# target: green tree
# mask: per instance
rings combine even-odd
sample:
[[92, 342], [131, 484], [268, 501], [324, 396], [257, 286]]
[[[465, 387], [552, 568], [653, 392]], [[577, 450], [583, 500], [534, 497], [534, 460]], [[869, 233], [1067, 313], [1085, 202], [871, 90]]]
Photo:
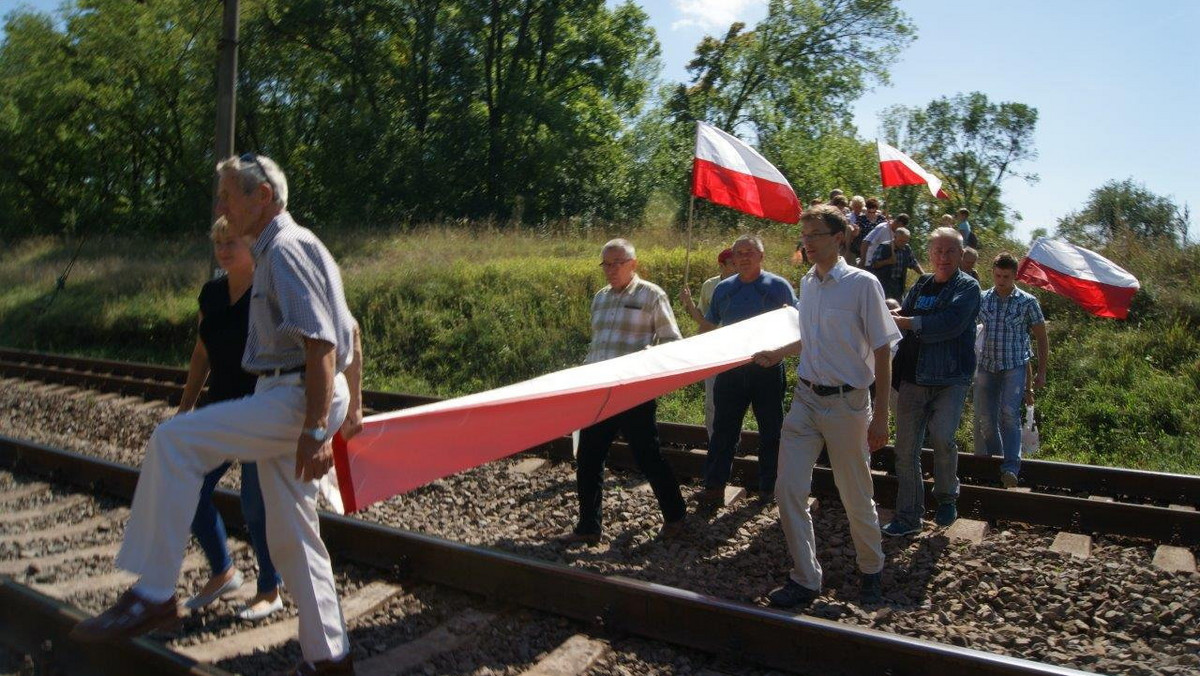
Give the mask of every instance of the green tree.
[[1038, 114], [1036, 109], [1025, 104], [1013, 102], [992, 102], [981, 92], [938, 98], [922, 108], [899, 106], [890, 107], [881, 117], [885, 139], [943, 178], [943, 188], [950, 196], [950, 203], [938, 203], [914, 189], [897, 195], [913, 202], [906, 205], [911, 211], [931, 215], [948, 207], [967, 207], [972, 213], [971, 221], [980, 225], [982, 230], [1003, 236], [1010, 228], [1006, 218], [1016, 215], [1000, 202], [1002, 183], [1011, 176], [1032, 183], [1038, 180], [1037, 174], [1022, 171], [1020, 165], [1038, 158], [1033, 139]]
[[1155, 245], [1180, 246], [1185, 243], [1190, 217], [1186, 207], [1181, 207], [1168, 197], [1158, 195], [1130, 177], [1122, 181], [1112, 180], [1092, 191], [1086, 203], [1081, 209], [1059, 219], [1056, 235], [1082, 246], [1096, 248], [1104, 247], [1124, 236], [1131, 236]]

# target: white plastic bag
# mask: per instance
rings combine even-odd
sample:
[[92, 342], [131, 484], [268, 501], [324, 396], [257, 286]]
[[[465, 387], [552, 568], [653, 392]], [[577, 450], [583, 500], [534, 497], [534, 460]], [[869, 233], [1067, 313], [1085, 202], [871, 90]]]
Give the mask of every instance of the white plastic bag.
[[1026, 411], [1025, 420], [1022, 427], [1021, 436], [1021, 453], [1022, 457], [1032, 457], [1038, 452], [1040, 445], [1040, 436], [1034, 413], [1035, 409], [1034, 405], [1026, 405]]

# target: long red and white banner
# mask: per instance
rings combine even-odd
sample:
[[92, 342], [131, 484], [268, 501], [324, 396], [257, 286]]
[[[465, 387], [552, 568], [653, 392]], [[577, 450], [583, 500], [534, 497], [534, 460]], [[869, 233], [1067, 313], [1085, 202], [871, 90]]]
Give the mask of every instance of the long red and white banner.
[[722, 205], [760, 217], [786, 223], [795, 223], [799, 220], [801, 205], [794, 191], [782, 173], [754, 149], [735, 137], [704, 122], [698, 122], [692, 181], [692, 194]]
[[942, 181], [936, 176], [922, 167], [907, 155], [891, 145], [877, 141], [877, 145], [880, 164], [881, 184], [884, 188], [926, 184], [932, 195], [938, 199], [947, 199], [948, 195], [941, 189]]
[[1043, 288], [1071, 299], [1089, 312], [1098, 316], [1122, 319], [1127, 318], [1131, 300], [1141, 286], [1135, 276], [1096, 252], [1061, 241], [1047, 238], [1038, 238], [1019, 266], [1017, 279], [1031, 285]]
[[343, 513], [353, 513], [373, 503], [416, 488], [433, 481], [545, 443], [684, 386], [748, 362], [755, 352], [782, 347], [800, 339], [797, 310], [786, 307], [693, 337], [660, 345], [626, 356], [563, 370], [502, 388], [366, 418], [362, 432], [346, 443], [337, 437], [334, 444], [336, 493], [326, 480], [322, 490]]

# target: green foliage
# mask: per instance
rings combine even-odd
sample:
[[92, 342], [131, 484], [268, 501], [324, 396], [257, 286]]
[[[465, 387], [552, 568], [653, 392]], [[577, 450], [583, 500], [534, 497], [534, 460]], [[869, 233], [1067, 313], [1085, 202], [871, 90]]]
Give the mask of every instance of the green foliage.
[[916, 188], [902, 189], [900, 205], [893, 202], [893, 212], [898, 208], [932, 222], [939, 213], [963, 207], [971, 211], [971, 222], [983, 231], [1002, 237], [1010, 230], [1004, 206], [1000, 201], [1000, 187], [1005, 178], [1016, 177], [1031, 183], [1038, 180], [1036, 174], [1019, 172], [1017, 165], [1038, 158], [1033, 140], [1038, 114], [1036, 109], [1025, 104], [1012, 102], [992, 103], [984, 93], [974, 92], [934, 100], [923, 108], [894, 106], [884, 113], [882, 123], [886, 140], [944, 179], [943, 188], [950, 196], [950, 207]]
[[1113, 180], [1092, 191], [1087, 202], [1082, 209], [1059, 219], [1056, 235], [1081, 246], [1093, 248], [1116, 244], [1122, 239], [1133, 238], [1152, 246], [1164, 246], [1177, 247], [1184, 243], [1190, 220], [1187, 210], [1177, 205], [1168, 197], [1157, 195], [1132, 179]]

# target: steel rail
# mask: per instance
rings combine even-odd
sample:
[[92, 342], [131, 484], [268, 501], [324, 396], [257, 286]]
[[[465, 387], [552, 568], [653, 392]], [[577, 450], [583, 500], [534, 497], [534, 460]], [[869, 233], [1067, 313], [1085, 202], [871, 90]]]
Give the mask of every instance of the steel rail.
[[32, 656], [38, 674], [71, 674], [75, 676], [128, 676], [132, 674], [152, 674], [168, 676], [233, 676], [230, 672], [196, 661], [145, 638], [102, 645], [78, 643], [67, 638], [70, 630], [88, 616], [72, 605], [54, 599], [18, 583], [7, 576], [0, 575], [0, 642], [18, 652]]
[[[183, 369], [136, 363], [84, 358], [0, 348], [0, 374], [28, 378], [163, 399], [172, 402], [178, 402], [187, 373]], [[1054, 491], [1102, 495], [1122, 499], [1200, 507], [1200, 477], [1187, 475], [1038, 460], [1023, 460], [1022, 480], [1027, 486]], [[959, 480], [971, 484], [997, 485], [1001, 458], [959, 454]], [[694, 448], [706, 446], [708, 437], [702, 426], [660, 421], [660, 436], [665, 444]], [[436, 397], [374, 391], [365, 391], [364, 406], [377, 411], [395, 410], [438, 401]], [[872, 455], [872, 468], [894, 473], [894, 449], [888, 447]], [[547, 445], [552, 457], [570, 460], [570, 445], [565, 439]], [[743, 431], [741, 445], [744, 450], [756, 449], [758, 441], [757, 431]], [[932, 471], [932, 450], [924, 449], [921, 463], [926, 471]]]
[[[827, 620], [771, 610], [652, 583], [620, 577], [609, 577], [559, 564], [551, 563], [321, 512], [321, 533], [333, 556], [369, 565], [392, 567], [401, 562], [407, 574], [426, 581], [590, 623], [598, 622], [607, 630], [641, 636], [778, 669], [816, 674], [917, 676], [929, 673], [971, 673], [976, 676], [1079, 675], [1085, 672], [970, 649], [935, 643]], [[12, 438], [0, 437], [0, 465], [36, 474], [51, 473], [61, 482], [92, 487], [129, 500], [138, 478], [135, 468]], [[216, 494], [218, 508], [228, 517], [236, 518], [240, 501], [235, 493], [222, 489]]]

